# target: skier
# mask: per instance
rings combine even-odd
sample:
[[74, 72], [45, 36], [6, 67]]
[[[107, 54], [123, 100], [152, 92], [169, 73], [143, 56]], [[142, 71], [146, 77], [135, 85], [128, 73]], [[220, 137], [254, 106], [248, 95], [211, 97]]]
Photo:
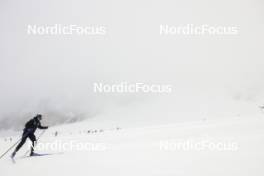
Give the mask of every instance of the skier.
[[14, 158], [14, 155], [15, 157], [17, 151], [21, 148], [26, 141], [27, 138], [29, 138], [32, 142], [31, 150], [30, 155], [31, 156], [35, 155], [34, 154], [34, 145], [36, 141], [36, 136], [35, 138], [34, 132], [35, 132], [37, 128], [42, 129], [48, 129], [48, 126], [42, 126], [40, 122], [41, 119], [42, 121], [42, 116], [41, 114], [37, 114], [34, 118], [30, 120], [25, 124], [25, 128], [24, 128], [22, 137], [20, 142], [17, 146], [15, 150], [12, 154], [11, 157]]

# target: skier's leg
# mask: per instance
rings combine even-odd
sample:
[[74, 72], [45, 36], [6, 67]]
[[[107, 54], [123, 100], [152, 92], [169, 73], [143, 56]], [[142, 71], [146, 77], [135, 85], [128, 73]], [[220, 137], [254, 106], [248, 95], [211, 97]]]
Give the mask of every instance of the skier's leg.
[[29, 137], [32, 142], [31, 151], [30, 155], [33, 155], [34, 153], [34, 147], [36, 142], [36, 138], [34, 134], [30, 134]]
[[12, 158], [13, 157], [15, 156], [17, 151], [19, 151], [19, 149], [23, 146], [26, 141], [27, 137], [28, 137], [27, 134], [23, 133], [20, 143], [19, 143], [12, 154]]
[[28, 136], [24, 136], [23, 134], [23, 136], [20, 143], [18, 145], [15, 150], [15, 152], [20, 151], [18, 150], [22, 147], [26, 140]]

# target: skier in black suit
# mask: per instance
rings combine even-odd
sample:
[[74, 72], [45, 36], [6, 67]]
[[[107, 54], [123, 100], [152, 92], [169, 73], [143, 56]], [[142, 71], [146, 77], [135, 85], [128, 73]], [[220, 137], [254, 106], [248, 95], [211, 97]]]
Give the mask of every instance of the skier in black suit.
[[33, 156], [34, 154], [34, 145], [36, 141], [36, 136], [35, 138], [34, 132], [35, 132], [37, 128], [42, 129], [46, 129], [49, 127], [47, 126], [42, 126], [40, 122], [41, 119], [42, 121], [42, 116], [41, 114], [37, 114], [34, 118], [30, 120], [25, 124], [25, 128], [24, 128], [22, 137], [20, 142], [17, 146], [14, 152], [13, 152], [11, 157], [14, 158], [14, 155], [15, 157], [17, 151], [21, 148], [26, 141], [27, 137], [28, 138], [32, 141], [32, 145], [31, 149], [30, 156]]

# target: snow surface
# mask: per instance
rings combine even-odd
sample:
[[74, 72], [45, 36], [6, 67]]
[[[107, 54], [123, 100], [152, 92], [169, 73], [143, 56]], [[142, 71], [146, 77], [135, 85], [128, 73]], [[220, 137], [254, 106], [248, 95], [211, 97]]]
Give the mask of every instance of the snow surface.
[[[136, 175], [167, 176], [186, 175], [217, 176], [230, 175], [249, 176], [247, 175], [262, 176], [264, 173], [262, 164], [264, 161], [264, 152], [262, 152], [264, 145], [264, 119], [258, 118], [249, 118], [243, 119], [235, 118], [233, 119], [180, 123], [165, 125], [147, 127], [129, 128], [105, 128], [100, 132], [100, 128], [93, 128], [88, 121], [72, 124], [53, 127], [46, 131], [39, 141], [39, 144], [46, 144], [57, 140], [65, 142], [73, 141], [82, 143], [86, 142], [105, 146], [99, 150], [76, 150], [68, 151], [54, 150], [36, 151], [39, 153], [47, 153], [52, 155], [29, 157], [23, 157], [28, 148], [24, 146], [17, 154], [15, 165], [10, 158], [10, 153], [0, 160], [1, 175], [5, 176], [28, 175], [36, 175], [40, 176], [55, 175], [59, 175], [70, 176], [74, 175], [113, 176], [121, 175], [128, 176]], [[181, 148], [170, 148], [166, 150], [160, 146], [163, 141], [189, 141], [197, 141], [208, 140], [214, 143], [236, 144], [235, 150], [219, 150], [210, 148], [206, 148], [202, 150]], [[19, 136], [15, 136], [12, 142], [0, 138], [0, 152], [2, 153], [17, 140]], [[58, 137], [54, 136], [54, 131], [58, 131]], [[36, 135], [41, 133], [40, 129]]]

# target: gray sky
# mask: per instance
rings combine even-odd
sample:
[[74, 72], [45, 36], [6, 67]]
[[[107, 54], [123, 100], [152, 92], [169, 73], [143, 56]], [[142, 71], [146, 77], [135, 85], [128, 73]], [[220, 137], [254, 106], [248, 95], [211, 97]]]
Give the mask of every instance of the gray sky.
[[[82, 116], [92, 116], [109, 105], [133, 102], [140, 102], [144, 99], [153, 98], [152, 95], [97, 95], [92, 92], [92, 84], [99, 81], [106, 82], [119, 82], [123, 81], [132, 82], [161, 83], [173, 85], [173, 94], [170, 99], [177, 99], [177, 95], [191, 96], [195, 99], [202, 96], [216, 96], [239, 97], [260, 101], [263, 94], [263, 33], [264, 26], [263, 19], [264, 11], [263, 2], [259, 0], [198, 0], [177, 1], [167, 0], [158, 1], [154, 0], [140, 1], [102, 0], [92, 1], [76, 0], [56, 1], [52, 0], [40, 1], [26, 0], [22, 1], [14, 0], [1, 0], [0, 5], [0, 97], [0, 119], [9, 114], [15, 119], [25, 114], [41, 111], [48, 113], [52, 111], [55, 114], [72, 113]], [[105, 25], [108, 33], [104, 36], [66, 36], [62, 35], [50, 36], [35, 36], [27, 34], [27, 24], [34, 25], [75, 24], [80, 26], [91, 25]], [[205, 24], [220, 26], [238, 26], [238, 35], [216, 36], [161, 36], [159, 32], [161, 23], [173, 26], [192, 24], [200, 25]]]

